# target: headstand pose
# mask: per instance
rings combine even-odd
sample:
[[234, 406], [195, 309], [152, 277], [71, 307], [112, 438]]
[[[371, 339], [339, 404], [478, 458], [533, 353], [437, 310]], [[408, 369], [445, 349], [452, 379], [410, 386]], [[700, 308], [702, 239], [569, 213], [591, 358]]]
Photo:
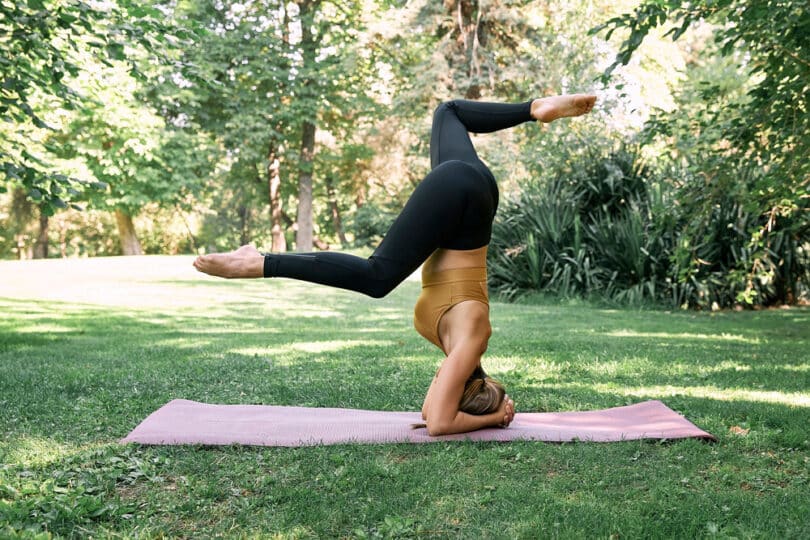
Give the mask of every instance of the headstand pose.
[[230, 253], [199, 256], [194, 263], [196, 269], [207, 274], [227, 278], [286, 277], [360, 292], [375, 298], [384, 297], [422, 264], [422, 290], [415, 307], [414, 326], [421, 335], [441, 349], [446, 355], [427, 392], [422, 409], [422, 416], [431, 435], [459, 433], [495, 426], [508, 427], [514, 416], [514, 404], [500, 383], [486, 376], [480, 362], [491, 334], [488, 300], [486, 259], [493, 221], [498, 203], [498, 189], [492, 173], [476, 154], [468, 132], [489, 133], [534, 120], [545, 122], [585, 114], [592, 109], [597, 96], [576, 94], [542, 98], [519, 104], [488, 103], [459, 100], [442, 103], [434, 113], [430, 145], [431, 171], [417, 187], [376, 250], [366, 259], [338, 252], [320, 252], [308, 254], [263, 254], [251, 246], [244, 246]]

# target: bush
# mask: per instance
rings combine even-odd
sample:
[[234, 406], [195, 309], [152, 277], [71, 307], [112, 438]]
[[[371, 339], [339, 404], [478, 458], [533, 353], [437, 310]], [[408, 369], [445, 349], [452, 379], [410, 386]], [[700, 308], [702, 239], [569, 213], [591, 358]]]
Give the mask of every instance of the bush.
[[591, 151], [561, 167], [546, 184], [538, 183], [504, 203], [494, 227], [490, 251], [490, 286], [506, 299], [537, 291], [564, 297], [599, 299], [629, 305], [654, 303], [687, 308], [709, 308], [798, 302], [806, 296], [810, 279], [810, 249], [806, 226], [772, 215], [754, 215], [734, 193], [704, 193], [684, 190], [681, 186], [695, 186], [694, 178], [684, 181], [685, 169], [656, 174], [644, 165], [637, 151], [623, 147], [611, 152]]
[[623, 148], [603, 157], [595, 150], [563, 167], [544, 188], [541, 184], [506, 202], [494, 227], [490, 253], [490, 282], [494, 290], [508, 299], [533, 290], [541, 290], [563, 297], [599, 297], [632, 303], [656, 299], [663, 275], [660, 260], [667, 248], [654, 232], [647, 189], [649, 171], [641, 166], [637, 154]]
[[373, 203], [368, 202], [358, 208], [351, 217], [348, 224], [348, 229], [352, 231], [354, 235], [353, 247], [365, 247], [370, 246], [375, 247], [381, 240], [395, 220], [397, 215], [396, 213], [390, 212]]

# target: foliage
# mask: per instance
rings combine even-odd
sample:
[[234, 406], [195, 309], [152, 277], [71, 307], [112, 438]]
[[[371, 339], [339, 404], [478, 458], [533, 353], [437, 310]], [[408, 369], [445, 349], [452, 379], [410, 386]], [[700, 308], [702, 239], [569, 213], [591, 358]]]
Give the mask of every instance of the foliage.
[[108, 212], [88, 208], [80, 211], [73, 209], [69, 209], [58, 213], [51, 218], [48, 230], [51, 244], [60, 257], [89, 257], [106, 256], [119, 253], [119, 243], [117, 238], [115, 217]]
[[194, 207], [189, 208], [182, 204], [170, 207], [156, 203], [149, 203], [134, 220], [134, 224], [138, 232], [144, 254], [161, 255], [171, 255], [197, 253], [201, 243], [200, 239], [195, 232], [199, 209]]
[[[594, 91], [601, 40], [586, 35], [593, 16], [615, 11], [613, 4], [592, 0], [574, 4], [567, 2], [454, 0], [445, 2], [411, 2], [393, 11], [391, 18], [402, 22], [386, 28], [388, 56], [380, 58], [389, 63], [394, 74], [393, 115], [401, 129], [411, 134], [406, 152], [413, 169], [411, 181], [400, 184], [401, 193], [408, 194], [427, 171], [429, 115], [441, 100], [463, 97], [493, 101], [518, 102], [555, 93]], [[589, 141], [618, 137], [609, 120], [615, 115], [616, 103], [600, 95], [600, 106], [589, 117], [543, 126], [529, 124], [492, 135], [474, 136], [473, 141], [480, 156], [493, 171], [503, 197], [520, 192], [525, 186], [541, 179], [563, 159], [572, 148], [586, 148]], [[434, 30], [414, 33], [413, 28]]]
[[[726, 133], [728, 139], [751, 157], [771, 165], [770, 179], [779, 178], [788, 183], [783, 186], [773, 185], [772, 200], [778, 203], [781, 198], [791, 200], [805, 192], [796, 192], [808, 175], [810, 164], [799, 156], [810, 155], [810, 113], [805, 82], [810, 75], [810, 10], [805, 2], [787, 0], [699, 2], [670, 0], [642, 3], [633, 13], [614, 18], [595, 28], [595, 32], [607, 30], [607, 39], [615, 29], [629, 28], [630, 34], [623, 43], [615, 62], [604, 72], [607, 77], [618, 64], [626, 64], [651, 29], [663, 24], [669, 19], [676, 24], [667, 32], [676, 40], [693, 24], [704, 19], [722, 24], [714, 33], [720, 54], [729, 55], [742, 48], [749, 56], [744, 66], [755, 83], [748, 93], [748, 100], [731, 108]], [[718, 93], [717, 85], [709, 85], [703, 97], [708, 102]]]
[[[777, 1], [746, 2], [733, 0], [718, 2], [691, 2], [685, 1], [643, 2], [633, 13], [614, 18], [597, 27], [596, 31], [629, 30], [614, 63], [605, 71], [606, 78], [618, 64], [626, 64], [650, 31], [668, 20], [676, 23], [669, 32], [675, 40], [698, 21], [705, 20], [719, 25], [714, 30], [714, 48], [707, 48], [708, 54], [728, 56], [751, 81], [746, 85], [730, 86], [721, 69], [684, 85], [679, 108], [668, 114], [659, 113], [647, 127], [648, 140], [669, 146], [678, 166], [688, 169], [682, 176], [677, 199], [692, 210], [684, 212], [684, 241], [677, 254], [684, 268], [679, 280], [685, 285], [703, 272], [714, 275], [707, 281], [723, 280], [714, 273], [732, 272], [747, 285], [730, 291], [738, 302], [752, 303], [795, 302], [799, 297], [798, 283], [807, 281], [807, 269], [795, 261], [805, 260], [810, 229], [810, 162], [805, 156], [810, 155], [810, 105], [805, 81], [810, 80], [810, 10], [805, 2]], [[719, 241], [724, 235], [715, 229], [723, 224], [722, 220], [735, 231], [734, 253], [724, 253], [728, 244], [707, 245], [713, 239]], [[702, 258], [699, 251], [708, 250], [709, 258]]]
[[[552, 177], [548, 185], [530, 186], [517, 197], [506, 202], [495, 225], [490, 252], [490, 280], [495, 290], [508, 298], [533, 290], [565, 297], [603, 298], [624, 304], [660, 303], [678, 307], [708, 308], [729, 307], [745, 303], [763, 305], [795, 301], [810, 289], [810, 269], [806, 246], [794, 239], [790, 226], [765, 222], [763, 217], [754, 214], [729, 190], [723, 198], [716, 194], [712, 200], [717, 202], [708, 214], [702, 212], [704, 202], [684, 191], [681, 186], [692, 184], [688, 170], [654, 171], [644, 165], [637, 152], [623, 149], [605, 154], [593, 149], [583, 156], [576, 156]], [[761, 229], [766, 250], [753, 251], [747, 231]], [[737, 182], [744, 185], [758, 172], [751, 168]]]
[[[186, 78], [169, 68], [148, 94], [169, 123], [183, 123], [187, 128], [203, 132], [220, 145], [226, 153], [209, 196], [219, 203], [214, 210], [218, 214], [253, 216], [256, 221], [267, 220], [267, 208], [270, 201], [270, 166], [275, 159], [279, 159], [280, 197], [284, 213], [291, 220], [281, 225], [286, 228], [296, 216], [289, 210], [298, 195], [298, 176], [301, 170], [302, 124], [313, 121], [329, 138], [345, 141], [375, 113], [374, 103], [365, 94], [373, 74], [373, 54], [364, 46], [362, 2], [285, 2], [267, 0], [235, 5], [206, 1], [185, 2], [172, 13], [178, 24], [194, 24], [208, 30], [195, 46], [183, 52], [180, 65], [193, 65], [199, 77]], [[344, 166], [332, 169], [327, 166], [336, 159], [330, 150], [315, 154], [315, 163], [310, 167], [324, 176], [329, 173], [342, 195], [350, 197], [356, 183], [351, 170]], [[227, 231], [229, 220], [223, 219], [209, 225], [232, 238], [265, 243], [269, 229], [253, 228], [246, 237], [243, 218], [230, 220], [236, 227]], [[306, 52], [300, 35], [303, 24], [314, 34], [314, 50]], [[351, 145], [343, 145], [341, 159], [346, 161], [354, 154]], [[315, 11], [306, 14], [300, 4], [311, 4]], [[316, 184], [316, 193], [323, 193], [322, 181]], [[314, 64], [304, 66], [304, 61], [311, 57]]]
[[[93, 4], [81, 1], [29, 0], [25, 2], [0, 2], [0, 75], [2, 81], [0, 119], [14, 125], [3, 129], [0, 141], [0, 165], [4, 174], [0, 189], [5, 190], [8, 185], [22, 185], [31, 199], [40, 204], [41, 210], [50, 216], [58, 208], [64, 208], [78, 193], [77, 179], [69, 177], [49, 163], [48, 155], [49, 147], [40, 145], [41, 134], [56, 129], [48, 124], [49, 111], [56, 109], [74, 110], [84, 108], [84, 99], [69, 82], [86, 75], [82, 61], [75, 55], [87, 52], [100, 62], [125, 61], [132, 46], [138, 46], [157, 57], [160, 50], [170, 45], [185, 32], [165, 26], [159, 11], [137, 2], [122, 1], [112, 4]], [[130, 73], [139, 75], [138, 65], [130, 63]], [[103, 188], [102, 184], [90, 183], [90, 187]]]
[[80, 160], [88, 170], [91, 177], [107, 186], [104, 190], [87, 193], [81, 198], [89, 200], [94, 208], [105, 210], [120, 210], [135, 216], [147, 203], [154, 202], [167, 207], [181, 203], [200, 190], [210, 168], [212, 150], [205, 140], [188, 131], [168, 126], [147, 107], [131, 98], [137, 91], [136, 83], [119, 65], [95, 72], [101, 77], [93, 83], [83, 85], [85, 94], [91, 100], [71, 120], [64, 132], [51, 138], [51, 142], [58, 144], [59, 156]]
[[70, 458], [44, 482], [22, 481], [15, 486], [4, 484], [6, 495], [18, 500], [19, 504], [5, 505], [3, 516], [6, 526], [5, 534], [25, 532], [29, 534], [43, 530], [61, 535], [72, 535], [77, 527], [91, 527], [100, 521], [112, 519], [129, 519], [137, 509], [124, 501], [108, 499], [106, 495], [118, 485], [127, 486], [146, 478], [159, 478], [159, 469], [169, 462], [163, 457], [144, 458], [130, 447], [119, 451], [113, 447], [101, 447]]
[[592, 148], [587, 155], [574, 159], [554, 175], [548, 186], [529, 187], [512, 200], [506, 201], [494, 226], [490, 252], [490, 282], [494, 289], [509, 298], [524, 290], [539, 290], [564, 297], [601, 295], [618, 299], [631, 294], [634, 301], [654, 298], [658, 278], [650, 262], [651, 252], [659, 240], [651, 229], [647, 184], [650, 174], [639, 162], [638, 155], [624, 148], [604, 156]]
[[358, 247], [363, 246], [367, 246], [376, 247], [395, 220], [398, 213], [380, 207], [372, 203], [367, 203], [355, 210], [351, 223], [355, 238], [354, 245]]
[[478, 443], [461, 441], [416, 445], [350, 445], [292, 448], [171, 446], [126, 446], [116, 442], [150, 413], [177, 396], [210, 403], [243, 403], [417, 411], [442, 355], [415, 332], [409, 322], [419, 283], [410, 281], [379, 303], [342, 291], [283, 280], [189, 280], [189, 256], [0, 262], [0, 365], [4, 366], [0, 384], [0, 536], [109, 537], [295, 537], [314, 538], [377, 537], [530, 538], [635, 537], [676, 538], [716, 536], [768, 538], [807, 538], [808, 439], [807, 432], [807, 309], [712, 313], [605, 310], [589, 306], [492, 304], [494, 334], [483, 362], [486, 370], [503, 381], [521, 412], [588, 410], [659, 399], [720, 439], [718, 445], [694, 441], [547, 444], [534, 442]]
[[[292, 242], [297, 218], [292, 208], [309, 195], [298, 183], [312, 175], [313, 219], [322, 240], [373, 246], [425, 171], [430, 112], [439, 101], [452, 97], [514, 101], [551, 93], [594, 90], [597, 66], [613, 48], [598, 35], [624, 33], [616, 62], [606, 70], [614, 84], [600, 89], [600, 108], [584, 118], [474, 138], [477, 149], [498, 177], [511, 230], [502, 230], [499, 286], [505, 292], [542, 288], [565, 295], [601, 296], [635, 303], [653, 300], [696, 307], [796, 303], [807, 291], [810, 224], [807, 121], [808, 9], [796, 1], [642, 2], [633, 13], [612, 17], [628, 3], [520, 0], [376, 1], [311, 0], [226, 3], [209, 0], [146, 3], [35, 0], [1, 4], [4, 85], [0, 150], [8, 178], [2, 184], [35, 200], [24, 207], [4, 198], [0, 252], [30, 251], [32, 239], [50, 237], [60, 253], [102, 253], [112, 245], [110, 220], [88, 213], [84, 223], [72, 213], [63, 219], [41, 219], [69, 201], [134, 216], [152, 251], [167, 250], [225, 250], [250, 241], [267, 250], [271, 240]], [[668, 21], [676, 26], [670, 33], [684, 49], [685, 68], [666, 110], [656, 111], [638, 140], [615, 107], [628, 71], [614, 69], [642, 55], [641, 43]], [[642, 142], [649, 170], [601, 148], [617, 148], [619, 140]], [[638, 82], [668, 94], [673, 73]], [[170, 214], [191, 210], [194, 216], [183, 238]], [[71, 177], [98, 188], [87, 194]]]
[[263, 204], [257, 203], [257, 191], [261, 193], [261, 185], [257, 183], [236, 183], [222, 186], [207, 197], [205, 207], [201, 214], [201, 225], [196, 235], [198, 246], [208, 252], [227, 252], [240, 245], [255, 243], [260, 247], [270, 235], [270, 224]]

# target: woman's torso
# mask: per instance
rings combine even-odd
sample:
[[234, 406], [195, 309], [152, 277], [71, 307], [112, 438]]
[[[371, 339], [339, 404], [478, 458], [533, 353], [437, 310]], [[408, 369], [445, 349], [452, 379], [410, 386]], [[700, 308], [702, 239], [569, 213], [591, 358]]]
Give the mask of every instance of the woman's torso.
[[467, 250], [437, 249], [424, 263], [424, 272], [429, 273], [434, 273], [452, 269], [465, 268], [486, 267], [487, 251], [487, 245], [476, 249]]

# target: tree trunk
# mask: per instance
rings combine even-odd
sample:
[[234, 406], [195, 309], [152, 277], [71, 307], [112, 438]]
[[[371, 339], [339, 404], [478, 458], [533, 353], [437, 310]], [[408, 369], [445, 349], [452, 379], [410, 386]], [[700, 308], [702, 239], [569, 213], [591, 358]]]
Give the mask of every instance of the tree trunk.
[[280, 191], [281, 184], [280, 173], [280, 161], [276, 151], [275, 144], [271, 141], [268, 156], [268, 166], [267, 171], [269, 187], [269, 191], [271, 222], [272, 226], [271, 231], [271, 251], [276, 252], [283, 252], [287, 251], [286, 240], [282, 223], [282, 211]]
[[312, 185], [313, 181], [312, 166], [315, 138], [315, 125], [306, 120], [303, 124], [302, 142], [299, 169], [299, 196], [297, 217], [298, 229], [296, 235], [296, 251], [301, 252], [312, 251], [313, 243], [313, 229], [312, 208], [313, 196]]
[[133, 255], [142, 255], [142, 251], [140, 243], [136, 235], [132, 218], [130, 215], [120, 210], [114, 210], [118, 228], [122, 254], [126, 256]]
[[477, 0], [458, 0], [454, 2], [447, 1], [443, 4], [448, 14], [455, 19], [455, 47], [448, 52], [455, 57], [455, 61], [450, 64], [458, 63], [459, 67], [465, 66], [468, 78], [463, 96], [468, 99], [479, 99], [482, 95], [483, 82], [480, 47], [486, 46], [487, 34], [486, 28], [482, 21], [484, 6]]
[[325, 179], [331, 214], [333, 225], [337, 234], [342, 247], [346, 246], [348, 242], [343, 228], [335, 191], [333, 178], [328, 175]]
[[305, 114], [301, 124], [301, 146], [299, 162], [299, 196], [297, 218], [298, 228], [296, 232], [296, 251], [301, 252], [307, 252], [312, 250], [313, 244], [313, 230], [312, 209], [313, 195], [312, 191], [313, 175], [313, 163], [316, 127], [313, 120], [316, 116], [317, 98], [317, 91], [313, 89], [315, 82], [312, 78], [316, 70], [316, 50], [317, 46], [313, 32], [314, 16], [319, 2], [315, 0], [298, 0], [299, 16], [301, 27], [301, 35], [300, 48], [302, 61], [301, 70], [302, 75], [301, 88], [301, 95], [310, 110]]
[[[292, 230], [297, 232], [298, 225], [287, 213], [282, 210], [281, 213], [281, 219], [285, 224], [287, 228], [292, 228]], [[317, 236], [313, 235], [313, 244], [319, 249], [326, 250], [330, 249], [329, 244], [323, 241]]]
[[249, 243], [251, 235], [250, 226], [250, 209], [245, 205], [243, 204], [238, 206], [237, 210], [237, 214], [239, 218], [240, 242], [239, 241], [241, 247]]
[[18, 258], [21, 260], [32, 258], [32, 252], [29, 233], [34, 211], [34, 205], [28, 198], [26, 191], [21, 188], [16, 188], [12, 191], [11, 206], [9, 210], [10, 224], [10, 229], [14, 234], [14, 240], [16, 244]]
[[59, 229], [59, 242], [60, 254], [62, 258], [67, 258], [67, 228], [63, 223]]
[[48, 257], [49, 248], [48, 235], [49, 217], [40, 208], [39, 223], [39, 228], [37, 240], [34, 247], [33, 257], [36, 259], [44, 259]]

